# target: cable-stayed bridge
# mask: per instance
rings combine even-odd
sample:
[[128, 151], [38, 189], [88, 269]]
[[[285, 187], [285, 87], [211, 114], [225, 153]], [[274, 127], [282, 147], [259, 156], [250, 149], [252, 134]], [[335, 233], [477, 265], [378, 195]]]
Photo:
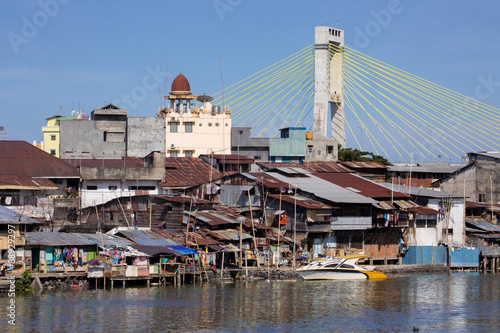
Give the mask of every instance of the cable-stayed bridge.
[[415, 160], [428, 161], [460, 161], [466, 152], [500, 150], [500, 109], [491, 106], [397, 68], [344, 45], [343, 30], [326, 27], [316, 27], [315, 44], [304, 48], [284, 59], [228, 87], [215, 95], [215, 102], [229, 106], [232, 112], [233, 126], [252, 127], [253, 135], [259, 137], [265, 136], [274, 137], [282, 127], [305, 127], [312, 132], [337, 140], [342, 146], [375, 152], [394, 162]]

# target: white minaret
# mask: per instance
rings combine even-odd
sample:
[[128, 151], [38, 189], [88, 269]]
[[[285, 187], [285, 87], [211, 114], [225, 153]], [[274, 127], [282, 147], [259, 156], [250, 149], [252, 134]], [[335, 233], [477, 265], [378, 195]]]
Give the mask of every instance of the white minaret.
[[[314, 102], [313, 133], [319, 133], [327, 138], [327, 122], [329, 107], [330, 105], [331, 117], [332, 140], [335, 140], [345, 148], [346, 144], [343, 98], [343, 54], [341, 51], [344, 45], [344, 31], [326, 26], [315, 27], [315, 93]], [[329, 47], [334, 45], [334, 48]]]

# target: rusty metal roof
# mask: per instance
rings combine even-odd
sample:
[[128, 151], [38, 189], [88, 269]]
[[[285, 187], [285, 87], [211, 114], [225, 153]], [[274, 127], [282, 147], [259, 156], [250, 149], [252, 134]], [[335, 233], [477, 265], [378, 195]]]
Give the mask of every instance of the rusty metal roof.
[[[298, 195], [297, 196], [289, 195], [282, 195], [280, 200], [308, 209], [337, 209], [340, 207], [336, 207], [329, 205], [323, 203], [315, 200]], [[268, 196], [276, 199], [280, 199], [280, 195], [270, 195]]]
[[200, 211], [202, 212], [198, 212], [195, 214], [189, 214], [194, 217], [198, 220], [210, 226], [227, 225], [236, 224], [236, 217], [231, 217], [224, 214], [211, 211]]
[[212, 158], [218, 162], [218, 163], [222, 163], [223, 162], [227, 164], [229, 163], [236, 164], [249, 164], [253, 163], [253, 159], [249, 157], [241, 155], [233, 154], [212, 154], [214, 155], [206, 154], [201, 154], [200, 157], [204, 157], [209, 159]]
[[[226, 230], [210, 230], [212, 231], [206, 230], [207, 234], [220, 240], [233, 241], [239, 240], [239, 231], [237, 230], [228, 229]], [[242, 239], [251, 239], [252, 237], [251, 235], [245, 232], [242, 232]]]
[[214, 168], [209, 165], [198, 158], [180, 157], [167, 157], [165, 167], [165, 180], [159, 184], [164, 187], [191, 187], [206, 183], [209, 183], [210, 179], [213, 181], [222, 178], [222, 174]]
[[146, 166], [144, 162], [144, 158], [130, 157], [124, 157], [126, 158], [114, 159], [63, 159], [68, 163], [73, 166], [80, 167], [127, 167], [145, 168]]
[[389, 167], [380, 163], [368, 161], [366, 162], [355, 162], [341, 161], [338, 163], [340, 163], [352, 169], [386, 169]]
[[416, 207], [409, 208], [409, 211], [419, 214], [424, 214], [435, 215], [442, 214], [438, 211], [427, 207], [418, 206]]
[[353, 172], [352, 170], [346, 167], [339, 163], [335, 162], [322, 162], [318, 161], [316, 162], [310, 162], [302, 164], [302, 167], [312, 172], [325, 173], [349, 173]]
[[188, 203], [192, 202], [194, 204], [208, 204], [213, 203], [212, 201], [185, 196], [179, 196], [159, 195], [151, 195], [151, 197], [164, 200], [166, 201], [184, 203]]
[[160, 245], [164, 246], [175, 245], [181, 245], [179, 242], [169, 237], [168, 240], [162, 232], [156, 229], [151, 230], [120, 230], [117, 232], [133, 242], [142, 245], [148, 245], [155, 246]]
[[397, 205], [402, 209], [408, 209], [419, 206], [417, 204], [410, 201], [400, 200], [398, 201], [394, 201], [393, 203]]
[[68, 164], [65, 161], [55, 157], [36, 147], [24, 141], [12, 141], [0, 140], [0, 175], [13, 175], [21, 177], [46, 178], [79, 178], [79, 173], [77, 168]]
[[383, 201], [379, 202], [372, 205], [374, 206], [381, 209], [386, 210], [396, 210], [396, 207], [389, 202], [387, 201]]
[[314, 175], [349, 190], [364, 196], [372, 198], [377, 198], [381, 199], [386, 198], [409, 198], [409, 196], [400, 192], [395, 191], [391, 191], [391, 189], [372, 181], [357, 175], [348, 173], [315, 173]]
[[56, 190], [60, 187], [48, 179], [42, 178], [35, 178], [22, 176], [12, 175], [0, 175], [0, 189], [23, 189], [46, 190]]
[[331, 172], [338, 173], [336, 172], [345, 173], [350, 173], [354, 171], [336, 162], [313, 161], [315, 162], [307, 162], [302, 164], [290, 162], [256, 162], [264, 171], [267, 171], [279, 168], [301, 168], [307, 171], [312, 172], [323, 172], [327, 173]]
[[263, 185], [264, 187], [269, 188], [277, 189], [282, 188], [292, 188], [291, 184], [282, 181], [268, 174], [264, 173], [245, 173], [241, 174], [244, 176], [248, 175], [251, 177], [253, 177], [256, 182]]

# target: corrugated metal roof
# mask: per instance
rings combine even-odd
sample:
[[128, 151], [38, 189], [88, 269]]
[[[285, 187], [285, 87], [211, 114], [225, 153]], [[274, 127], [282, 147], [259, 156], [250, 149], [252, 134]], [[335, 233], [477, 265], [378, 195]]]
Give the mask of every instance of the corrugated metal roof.
[[[240, 239], [239, 236], [239, 231], [233, 230], [213, 230], [212, 233], [216, 233], [217, 234], [223, 238], [234, 241]], [[244, 232], [242, 234], [242, 240], [248, 239], [252, 239], [252, 236]]]
[[[236, 223], [236, 219], [235, 218], [231, 218], [211, 211], [200, 211], [202, 212], [197, 212], [195, 218], [211, 226], [232, 224]], [[194, 214], [190, 214], [190, 215], [194, 217]]]
[[23, 189], [46, 190], [55, 190], [60, 187], [48, 179], [40, 178], [36, 178], [28, 177], [13, 175], [0, 175], [0, 188], [13, 189]]
[[437, 215], [442, 214], [438, 211], [427, 207], [417, 206], [415, 207], [409, 208], [409, 211], [419, 214]]
[[281, 181], [295, 185], [302, 190], [313, 194], [320, 198], [334, 202], [345, 203], [357, 203], [364, 204], [362, 203], [371, 204], [376, 203], [377, 201], [345, 189], [342, 187], [312, 175], [305, 177], [287, 177], [286, 175], [282, 175], [276, 172], [267, 172], [267, 174]]
[[391, 203], [383, 201], [382, 201], [375, 204], [372, 204], [376, 207], [380, 209], [387, 210], [396, 210], [396, 206], [395, 208]]
[[[410, 195], [415, 196], [423, 197], [440, 198], [463, 198], [463, 195], [455, 194], [451, 194], [447, 192], [429, 189], [418, 187], [409, 187], [409, 191]], [[385, 187], [390, 190], [390, 189], [394, 188], [395, 191], [399, 191], [401, 192], [408, 193], [408, 186], [401, 185], [388, 183], [384, 183], [380, 182], [379, 185]]]
[[159, 234], [151, 230], [121, 230], [117, 233], [124, 235], [123, 236], [140, 245], [147, 245], [156, 246], [161, 245], [165, 246], [172, 245], [181, 245], [177, 240], [171, 239], [162, 238]]
[[399, 201], [394, 201], [394, 204], [398, 205], [401, 209], [407, 209], [419, 206], [417, 204], [410, 201], [407, 201], [401, 200]]
[[0, 175], [14, 175], [22, 177], [54, 178], [79, 178], [79, 173], [77, 168], [68, 164], [64, 161], [51, 155], [40, 149], [24, 141], [16, 141], [0, 140]]
[[254, 178], [258, 180], [258, 182], [268, 188], [272, 188], [276, 189], [279, 188], [289, 188], [290, 184], [286, 182], [281, 181], [278, 179], [264, 172], [260, 172], [262, 173], [250, 173], [248, 174], [254, 177]]
[[315, 162], [307, 162], [302, 164], [289, 162], [256, 162], [264, 171], [270, 171], [277, 168], [301, 168], [307, 171], [314, 172], [333, 172], [350, 173], [354, 171], [336, 162], [313, 161]]
[[367, 197], [380, 199], [387, 198], [408, 198], [409, 196], [401, 192], [393, 191], [380, 183], [375, 182], [354, 174], [338, 173], [315, 173], [314, 175], [342, 187], [348, 189]]
[[243, 174], [243, 176], [248, 178], [252, 180], [256, 180], [258, 179], [251, 174], [249, 173], [241, 173], [242, 176]]
[[466, 218], [465, 221], [469, 224], [475, 226], [475, 227], [486, 231], [499, 233], [500, 231], [500, 227], [487, 221], [483, 219], [478, 219]]
[[391, 172], [410, 172], [410, 168], [412, 172], [435, 173], [451, 173], [464, 166], [462, 165], [452, 165], [448, 163], [442, 162], [430, 162], [428, 163], [418, 163], [415, 165], [397, 165], [389, 166], [388, 171]]
[[178, 157], [167, 157], [165, 166], [166, 170], [165, 175], [165, 181], [159, 184], [164, 187], [190, 187], [202, 184], [207, 183], [211, 180], [216, 180], [222, 178], [222, 174], [205, 162], [198, 158]]
[[6, 207], [0, 205], [0, 223], [5, 224], [3, 223], [10, 224], [37, 224], [41, 222], [39, 222], [24, 215], [22, 215]]
[[350, 168], [355, 169], [387, 169], [388, 167], [382, 164], [375, 162], [368, 161], [364, 162], [358, 162], [342, 161], [338, 163], [340, 163]]
[[125, 246], [133, 244], [130, 241], [116, 236], [105, 234], [93, 234], [73, 233], [51, 232], [26, 232], [26, 244], [29, 245], [56, 246], [88, 246], [105, 244], [104, 246]]
[[[336, 207], [329, 205], [323, 203], [315, 200], [298, 195], [297, 196], [289, 195], [282, 195], [280, 200], [308, 209], [333, 209], [338, 208], [340, 207]], [[270, 195], [268, 196], [276, 199], [278, 199], [281, 197], [278, 195]]]

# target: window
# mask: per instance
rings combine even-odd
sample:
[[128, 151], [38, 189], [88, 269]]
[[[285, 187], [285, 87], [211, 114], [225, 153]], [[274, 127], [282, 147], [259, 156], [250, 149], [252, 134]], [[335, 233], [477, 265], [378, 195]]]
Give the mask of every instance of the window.
[[212, 127], [212, 123], [208, 123], [209, 128], [211, 125]]
[[108, 189], [111, 190], [117, 190], [117, 186], [110, 186], [112, 185], [108, 186]]
[[56, 135], [50, 135], [51, 141], [56, 141]]
[[169, 151], [169, 156], [172, 157], [178, 157], [178, 151], [174, 150], [170, 150], [172, 151]]
[[52, 155], [56, 155], [56, 150], [54, 149], [50, 149], [50, 154]]
[[486, 194], [484, 193], [478, 193], [478, 202], [486, 202]]
[[136, 190], [154, 190], [157, 188], [154, 186], [130, 186], [128, 187], [129, 191]]
[[261, 156], [254, 156], [254, 160], [260, 160], [261, 158]]
[[219, 126], [220, 125], [217, 121], [217, 123], [215, 123], [215, 126]]
[[87, 188], [87, 190], [97, 190], [97, 186], [95, 185], [88, 185]]
[[177, 133], [178, 131], [178, 123], [176, 122], [170, 122], [169, 124], [170, 128], [170, 132], [173, 133]]
[[193, 124], [195, 123], [191, 122], [186, 122], [184, 123], [185, 127], [185, 132], [188, 133], [192, 133], [193, 131]]
[[184, 151], [185, 158], [186, 157], [193, 157], [194, 151], [191, 150], [188, 150]]
[[331, 155], [332, 153], [333, 155], [333, 146], [327, 146], [327, 154]]

